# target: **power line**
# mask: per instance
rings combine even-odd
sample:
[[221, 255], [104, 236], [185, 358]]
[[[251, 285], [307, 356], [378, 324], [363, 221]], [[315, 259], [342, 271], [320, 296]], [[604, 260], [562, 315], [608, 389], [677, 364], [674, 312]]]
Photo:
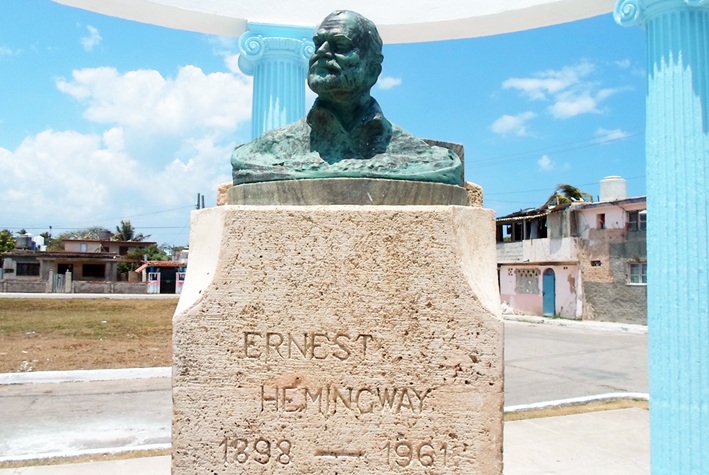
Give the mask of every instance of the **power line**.
[[486, 158], [479, 160], [473, 160], [472, 162], [475, 169], [504, 164], [513, 163], [530, 159], [536, 158], [541, 154], [554, 154], [556, 155], [587, 148], [604, 145], [611, 143], [625, 140], [645, 134], [641, 128], [635, 128], [630, 131], [636, 131], [624, 136], [601, 141], [598, 137], [584, 139], [557, 145], [510, 154]]
[[[484, 193], [485, 197], [489, 196], [500, 195], [521, 194], [545, 191], [549, 192], [554, 191], [549, 188], [537, 188], [539, 189], [520, 190], [512, 191], [498, 192]], [[598, 182], [590, 182], [588, 183], [584, 183], [573, 186], [579, 187], [577, 188], [588, 186], [594, 186], [598, 185]], [[627, 177], [623, 177], [626, 181], [638, 179], [645, 178], [645, 175], [638, 175], [640, 176]], [[497, 202], [501, 202], [503, 201], [495, 200]]]

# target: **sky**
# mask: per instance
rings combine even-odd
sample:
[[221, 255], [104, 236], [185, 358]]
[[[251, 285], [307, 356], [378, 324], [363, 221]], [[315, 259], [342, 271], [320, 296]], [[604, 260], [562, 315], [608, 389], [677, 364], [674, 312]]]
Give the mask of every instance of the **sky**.
[[[190, 212], [195, 209], [198, 193], [205, 196], [205, 206], [215, 206], [217, 185], [231, 181], [230, 153], [236, 145], [250, 141], [252, 78], [239, 72], [237, 40], [159, 27], [100, 15], [42, 0], [0, 0], [0, 229], [25, 230], [36, 235], [51, 229], [53, 234], [100, 225], [114, 231], [123, 219], [161, 245], [188, 245]], [[484, 204], [499, 216], [542, 205], [558, 184], [571, 184], [597, 197], [601, 178], [618, 174], [627, 180], [628, 196], [645, 195], [645, 102], [646, 86], [645, 37], [642, 29], [619, 27], [610, 14], [571, 23], [495, 36], [463, 40], [384, 46], [384, 70], [372, 92], [389, 120], [420, 137], [464, 144], [465, 150], [465, 179], [483, 186]]]

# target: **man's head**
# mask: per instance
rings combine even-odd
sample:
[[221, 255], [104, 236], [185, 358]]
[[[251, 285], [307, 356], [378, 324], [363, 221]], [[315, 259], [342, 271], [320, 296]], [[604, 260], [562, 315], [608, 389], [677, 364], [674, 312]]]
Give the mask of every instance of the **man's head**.
[[371, 21], [359, 14], [348, 10], [340, 10], [332, 13], [325, 18], [318, 28], [313, 39], [315, 46], [315, 50], [309, 61], [308, 84], [313, 91], [321, 97], [335, 99], [339, 96], [366, 93], [375, 84], [381, 71], [382, 56], [382, 41], [375, 26]]

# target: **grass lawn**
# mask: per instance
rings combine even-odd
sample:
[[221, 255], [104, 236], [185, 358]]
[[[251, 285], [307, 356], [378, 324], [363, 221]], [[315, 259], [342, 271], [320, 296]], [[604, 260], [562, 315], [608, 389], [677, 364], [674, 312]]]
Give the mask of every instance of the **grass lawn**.
[[97, 298], [93, 299], [0, 299], [0, 372], [123, 368], [140, 367], [170, 366], [172, 358], [172, 317], [178, 300], [149, 299], [119, 300]]

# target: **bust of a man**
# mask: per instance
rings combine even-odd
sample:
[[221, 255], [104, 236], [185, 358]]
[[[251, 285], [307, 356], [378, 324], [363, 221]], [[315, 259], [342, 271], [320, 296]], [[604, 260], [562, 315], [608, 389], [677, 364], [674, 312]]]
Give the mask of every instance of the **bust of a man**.
[[430, 145], [388, 121], [370, 92], [382, 70], [382, 41], [374, 24], [362, 15], [351, 11], [341, 10], [328, 15], [319, 26], [313, 39], [315, 50], [309, 61], [308, 85], [318, 96], [307, 117], [282, 128], [267, 132], [253, 142], [237, 147], [232, 155], [234, 185], [275, 180], [318, 178], [381, 178], [433, 182], [462, 186], [462, 164], [460, 158], [450, 150]]

